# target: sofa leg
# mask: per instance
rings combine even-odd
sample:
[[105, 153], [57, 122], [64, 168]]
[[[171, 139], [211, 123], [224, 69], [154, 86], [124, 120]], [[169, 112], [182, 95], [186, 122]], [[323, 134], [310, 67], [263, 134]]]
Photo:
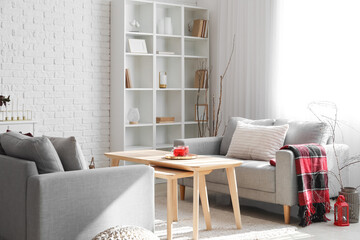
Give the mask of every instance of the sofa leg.
[[285, 224], [290, 224], [290, 209], [291, 207], [287, 205], [285, 205], [283, 206], [284, 210], [284, 218]]
[[183, 200], [185, 199], [185, 186], [183, 185], [179, 185], [180, 193], [180, 199]]

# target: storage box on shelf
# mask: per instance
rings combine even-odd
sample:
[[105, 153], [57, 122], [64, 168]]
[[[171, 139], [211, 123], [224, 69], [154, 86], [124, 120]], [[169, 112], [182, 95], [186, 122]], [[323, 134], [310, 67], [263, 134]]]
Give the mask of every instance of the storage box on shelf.
[[[149, 1], [126, 0], [112, 2], [111, 68], [111, 151], [138, 149], [169, 149], [172, 145], [174, 139], [188, 137], [197, 137], [197, 131], [195, 117], [195, 107], [197, 90], [194, 86], [195, 72], [199, 69], [208, 68], [209, 58], [209, 38], [193, 37], [188, 28], [188, 24], [196, 19], [208, 19], [208, 10], [194, 6], [188, 6], [176, 4], [161, 3]], [[133, 53], [129, 47], [129, 39], [144, 40], [147, 51], [146, 53]], [[129, 110], [137, 107], [141, 118], [137, 124], [129, 124], [127, 117]], [[159, 72], [166, 75], [167, 83], [165, 88], [159, 88]], [[156, 123], [156, 117], [175, 117], [174, 121]], [[202, 97], [208, 98], [206, 89], [202, 87], [201, 91]], [[126, 68], [128, 80], [131, 84], [126, 84], [125, 75]]]

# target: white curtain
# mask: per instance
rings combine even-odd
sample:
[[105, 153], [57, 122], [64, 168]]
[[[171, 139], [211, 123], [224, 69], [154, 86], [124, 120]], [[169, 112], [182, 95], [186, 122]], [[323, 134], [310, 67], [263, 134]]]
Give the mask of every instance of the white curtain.
[[220, 0], [218, 4], [219, 17], [217, 22], [218, 26], [218, 33], [216, 37], [218, 42], [216, 59], [212, 58], [210, 62], [215, 63], [213, 72], [216, 73], [216, 78], [212, 77], [212, 84], [214, 93], [217, 97], [218, 89], [219, 77], [224, 71], [228, 62], [232, 47], [233, 36], [235, 36], [235, 51], [223, 85], [223, 103], [222, 108], [224, 125], [230, 116], [241, 116], [251, 118], [263, 118], [271, 115], [273, 105], [273, 86], [271, 82], [272, 78], [273, 62], [271, 60], [274, 42], [274, 33], [273, 29], [275, 17], [275, 1], [271, 0]]
[[352, 155], [360, 152], [360, 96], [360, 0], [355, 0], [223, 0], [218, 1], [220, 14], [219, 13], [218, 60], [217, 69], [220, 75], [226, 65], [231, 47], [232, 36], [236, 33], [236, 51], [224, 87], [223, 108], [224, 122], [231, 116], [240, 116], [252, 118], [288, 118], [305, 120], [316, 119], [308, 109], [309, 102], [326, 101], [334, 102], [338, 107], [338, 117], [341, 124], [341, 132], [337, 141], [344, 142], [350, 146]]

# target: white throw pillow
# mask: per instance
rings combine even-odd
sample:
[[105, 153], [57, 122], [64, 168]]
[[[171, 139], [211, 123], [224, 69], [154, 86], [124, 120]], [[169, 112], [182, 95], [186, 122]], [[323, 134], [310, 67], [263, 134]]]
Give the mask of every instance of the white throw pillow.
[[228, 152], [226, 156], [231, 157], [242, 159], [251, 160], [270, 160], [275, 158], [276, 151], [278, 151], [283, 145], [285, 138], [289, 125], [271, 126], [261, 126], [246, 124], [242, 122], [238, 122], [236, 129], [232, 138]]

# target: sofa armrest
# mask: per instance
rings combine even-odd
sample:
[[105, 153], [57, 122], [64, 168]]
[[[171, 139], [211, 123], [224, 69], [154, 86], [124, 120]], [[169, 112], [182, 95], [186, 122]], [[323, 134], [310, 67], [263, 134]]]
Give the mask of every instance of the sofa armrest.
[[0, 155], [0, 239], [26, 239], [26, 203], [27, 181], [30, 176], [38, 175], [38, 173], [35, 162], [15, 158], [4, 155]]
[[276, 203], [278, 204], [292, 206], [298, 204], [297, 191], [297, 186], [296, 173], [295, 162], [293, 153], [289, 150], [280, 150], [276, 152]]
[[174, 146], [184, 145], [189, 146], [189, 152], [194, 154], [209, 155], [220, 155], [220, 145], [223, 138], [224, 137], [204, 137], [200, 138], [196, 138], [180, 139], [174, 140]]
[[84, 170], [61, 173], [53, 173], [30, 177], [28, 181], [27, 218], [27, 235], [29, 240], [56, 239], [91, 239], [98, 233], [116, 225], [136, 225], [154, 231], [154, 173], [153, 168], [142, 165], [136, 166], [129, 166], [95, 169], [97, 170]]

